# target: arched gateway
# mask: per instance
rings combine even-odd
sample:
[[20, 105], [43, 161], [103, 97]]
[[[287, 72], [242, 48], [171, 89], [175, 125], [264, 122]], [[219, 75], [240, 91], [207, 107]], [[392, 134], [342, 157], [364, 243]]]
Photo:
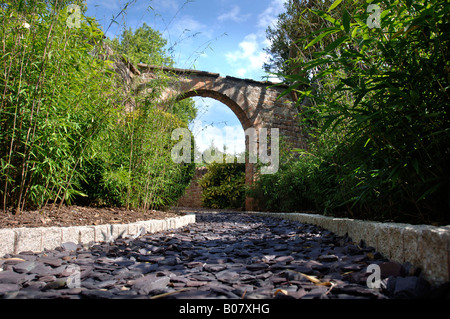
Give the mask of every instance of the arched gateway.
[[[139, 82], [142, 86], [158, 77], [159, 72], [166, 72], [172, 75], [172, 80], [162, 99], [169, 99], [174, 98], [178, 100], [196, 96], [213, 98], [227, 105], [237, 116], [244, 130], [253, 128], [258, 132], [265, 128], [269, 130], [278, 128], [280, 137], [292, 148], [306, 148], [306, 143], [297, 119], [298, 111], [290, 95], [286, 95], [278, 99], [279, 95], [287, 88], [278, 86], [268, 82], [262, 82], [246, 79], [241, 79], [228, 76], [221, 78], [220, 74], [202, 71], [139, 64]], [[254, 164], [246, 160], [246, 184], [252, 184], [255, 177]], [[246, 198], [246, 210], [256, 210], [255, 204], [251, 198]], [[246, 142], [246, 150], [249, 150], [248, 136]]]

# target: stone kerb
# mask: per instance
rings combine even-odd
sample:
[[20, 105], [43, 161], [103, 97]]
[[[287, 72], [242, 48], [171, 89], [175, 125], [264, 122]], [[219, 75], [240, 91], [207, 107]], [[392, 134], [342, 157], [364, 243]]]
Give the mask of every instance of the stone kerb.
[[121, 237], [131, 237], [139, 235], [183, 227], [191, 223], [195, 223], [195, 214], [186, 214], [188, 215], [162, 220], [153, 220], [143, 221], [127, 224], [110, 224], [91, 226], [57, 227], [22, 228], [0, 229], [0, 257], [9, 253], [18, 253], [24, 251], [28, 251], [39, 252], [45, 249], [53, 249], [60, 246], [66, 242], [73, 242], [77, 244], [87, 245], [95, 243], [111, 241]]
[[408, 262], [417, 267], [421, 268], [424, 278], [433, 284], [441, 284], [450, 281], [450, 225], [441, 227], [437, 227], [428, 225], [415, 225], [396, 223], [385, 223], [342, 218], [336, 218], [313, 214], [291, 213], [272, 213], [248, 212], [251, 214], [273, 217], [297, 221], [303, 223], [314, 224], [329, 230], [340, 236], [347, 234], [356, 244], [363, 240], [369, 246], [373, 247], [387, 258], [401, 263]]

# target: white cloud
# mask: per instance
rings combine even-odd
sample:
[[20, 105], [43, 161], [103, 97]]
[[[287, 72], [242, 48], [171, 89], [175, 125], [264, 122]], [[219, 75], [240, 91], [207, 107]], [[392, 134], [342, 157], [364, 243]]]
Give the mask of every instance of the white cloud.
[[240, 14], [240, 7], [236, 5], [228, 12], [221, 15], [217, 18], [219, 22], [223, 22], [229, 20], [236, 22], [242, 22], [247, 20], [251, 15], [252, 14]]
[[[262, 70], [264, 63], [268, 61], [269, 57], [267, 53], [262, 49], [268, 46], [268, 41], [266, 37], [265, 31], [269, 25], [276, 23], [279, 14], [285, 11], [284, 3], [285, 4], [287, 0], [273, 0], [258, 16], [256, 23], [257, 30], [245, 36], [243, 40], [239, 44], [239, 49], [234, 51], [227, 52], [225, 55], [227, 62], [232, 66], [234, 74], [239, 77], [250, 77], [256, 74], [262, 74]], [[233, 9], [229, 14], [231, 16], [234, 11]]]
[[237, 76], [241, 77], [248, 76], [250, 72], [258, 71], [262, 69], [264, 63], [268, 61], [268, 56], [262, 49], [260, 36], [253, 33], [246, 36], [239, 44], [239, 50], [234, 51], [226, 53], [225, 56], [228, 63], [233, 65], [237, 67], [235, 72]]
[[269, 6], [258, 16], [258, 27], [264, 28], [264, 30], [270, 25], [274, 24], [276, 22], [278, 15], [284, 12], [284, 5], [286, 2], [286, 0], [273, 0]]
[[195, 120], [191, 128], [194, 135], [196, 148], [201, 152], [203, 152], [212, 145], [213, 145], [222, 151], [225, 145], [228, 154], [240, 153], [245, 151], [245, 135], [241, 125], [228, 125], [220, 127], [209, 125], [199, 120]]
[[236, 72], [237, 76], [240, 77], [244, 77], [247, 72], [247, 69], [245, 68], [239, 68]]

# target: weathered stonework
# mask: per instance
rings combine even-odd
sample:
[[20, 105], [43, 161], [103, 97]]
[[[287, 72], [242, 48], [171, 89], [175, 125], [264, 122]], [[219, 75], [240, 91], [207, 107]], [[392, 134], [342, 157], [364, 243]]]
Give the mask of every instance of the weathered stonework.
[[[306, 139], [297, 120], [298, 110], [293, 100], [289, 94], [279, 97], [287, 88], [270, 82], [263, 82], [232, 77], [221, 77], [220, 74], [201, 71], [154, 66], [139, 64], [140, 74], [137, 86], [143, 93], [150, 88], [149, 84], [160, 76], [162, 71], [165, 76], [170, 74], [168, 89], [162, 93], [161, 101], [181, 100], [187, 98], [197, 96], [213, 98], [227, 105], [237, 116], [244, 130], [254, 128], [258, 136], [261, 128], [268, 128], [268, 135], [274, 127], [279, 129], [279, 135], [289, 148], [306, 148]], [[255, 178], [255, 171], [254, 164], [246, 162], [246, 184], [252, 184]], [[251, 198], [246, 198], [246, 210], [255, 210], [257, 205]], [[247, 138], [246, 143], [246, 150], [249, 150], [249, 142]]]
[[296, 122], [298, 111], [293, 100], [289, 94], [279, 98], [280, 94], [286, 90], [286, 86], [275, 86], [276, 84], [232, 77], [221, 77], [220, 74], [202, 71], [153, 66], [140, 64], [137, 66], [141, 69], [140, 82], [141, 89], [145, 89], [147, 83], [157, 78], [157, 71], [164, 71], [177, 77], [175, 81], [171, 82], [168, 89], [164, 93], [164, 100], [176, 99], [177, 100], [197, 96], [213, 98], [227, 105], [236, 115], [240, 121], [244, 130], [251, 127], [255, 128], [258, 133], [260, 128], [278, 128], [283, 139], [292, 147], [306, 147], [306, 142], [303, 136], [300, 125]]
[[423, 275], [430, 283], [438, 285], [450, 281], [450, 225], [446, 226], [438, 227], [427, 225], [414, 225], [398, 223], [385, 223], [352, 219], [329, 217], [315, 214], [293, 213], [274, 213], [248, 212], [246, 213], [267, 216], [297, 221], [303, 223], [314, 224], [329, 230], [340, 236], [348, 235], [358, 245], [362, 239], [368, 246], [373, 247], [387, 258], [401, 263], [408, 262], [421, 269]]
[[132, 237], [141, 235], [147, 233], [152, 233], [165, 230], [179, 228], [191, 223], [195, 223], [195, 214], [188, 214], [188, 215], [162, 220], [156, 220], [140, 221], [128, 224], [112, 224], [84, 226], [62, 227], [48, 227], [26, 228], [0, 229], [0, 259], [6, 254], [19, 253], [25, 251], [41, 252], [45, 249], [54, 249], [66, 242], [72, 242], [76, 244], [89, 245], [100, 242], [108, 242], [116, 239], [120, 237]]
[[202, 187], [198, 184], [198, 180], [205, 175], [207, 171], [206, 167], [200, 167], [196, 168], [194, 176], [189, 186], [186, 190], [184, 195], [178, 200], [177, 205], [179, 207], [183, 207], [198, 208], [202, 207], [202, 201], [201, 203], [202, 195]]

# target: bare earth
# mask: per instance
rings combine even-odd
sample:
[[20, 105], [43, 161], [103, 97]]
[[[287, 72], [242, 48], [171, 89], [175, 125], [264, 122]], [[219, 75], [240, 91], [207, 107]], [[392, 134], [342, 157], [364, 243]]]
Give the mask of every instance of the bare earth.
[[123, 208], [105, 207], [107, 208], [74, 206], [63, 206], [59, 211], [57, 206], [51, 211], [50, 206], [41, 210], [29, 211], [25, 211], [17, 215], [10, 213], [0, 213], [0, 228], [35, 227], [41, 227], [64, 226], [62, 227], [75, 226], [97, 225], [106, 224], [120, 224], [155, 219], [162, 219], [184, 215], [181, 211], [172, 210], [167, 212], [152, 210], [145, 211], [129, 210]]

